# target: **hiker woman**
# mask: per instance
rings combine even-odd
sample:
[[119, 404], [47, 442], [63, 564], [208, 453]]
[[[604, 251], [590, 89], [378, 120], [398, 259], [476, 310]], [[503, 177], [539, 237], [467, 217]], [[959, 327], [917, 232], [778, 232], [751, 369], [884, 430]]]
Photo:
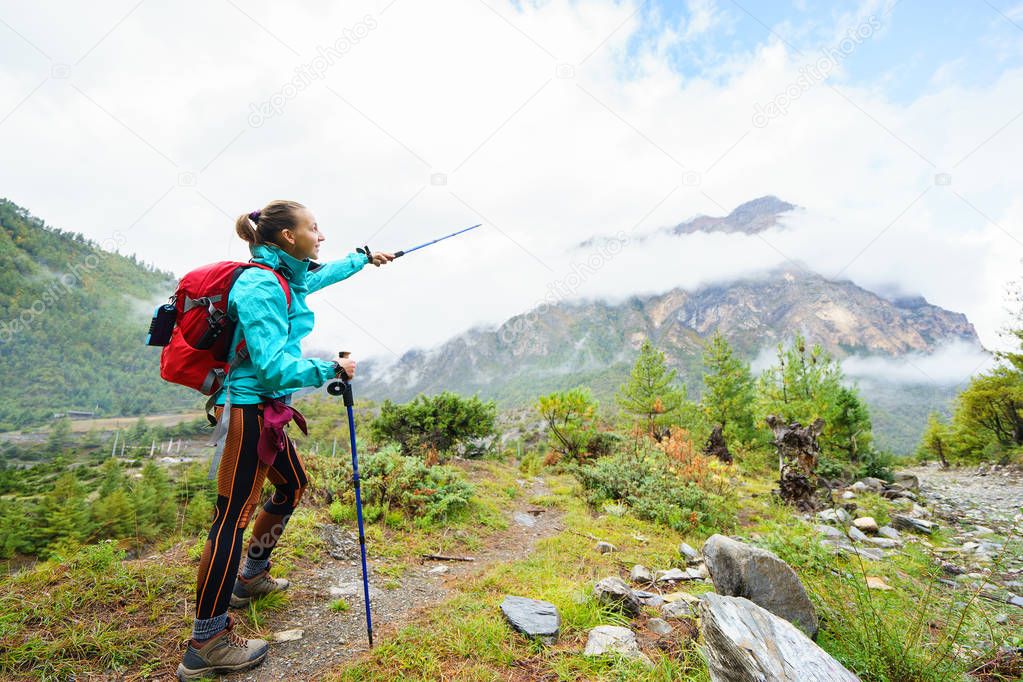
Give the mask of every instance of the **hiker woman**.
[[[354, 377], [356, 363], [349, 358], [333, 362], [302, 357], [300, 344], [313, 328], [314, 316], [306, 303], [306, 295], [352, 276], [368, 263], [381, 267], [395, 258], [391, 253], [353, 253], [340, 260], [319, 265], [313, 261], [324, 238], [311, 211], [293, 201], [274, 201], [260, 210], [240, 216], [235, 223], [237, 234], [249, 244], [253, 261], [269, 266], [285, 277], [291, 288], [290, 308], [281, 282], [272, 271], [254, 267], [243, 270], [228, 296], [228, 314], [238, 320], [229, 362], [243, 338], [248, 357], [232, 365], [226, 385], [216, 397], [218, 419], [229, 418], [217, 480], [218, 497], [213, 522], [199, 564], [193, 634], [176, 675], [183, 681], [221, 672], [246, 669], [260, 664], [269, 650], [265, 640], [245, 639], [234, 633], [227, 606], [244, 607], [253, 597], [289, 588], [288, 581], [270, 577], [270, 555], [301, 497], [307, 483], [306, 471], [291, 439], [283, 431], [283, 425], [293, 416], [304, 427], [304, 420], [289, 407], [291, 393], [302, 387], [318, 387], [344, 372]], [[255, 518], [244, 564], [239, 570], [243, 532], [256, 509], [266, 477], [276, 488]], [[228, 415], [222, 415], [225, 401], [231, 406]]]

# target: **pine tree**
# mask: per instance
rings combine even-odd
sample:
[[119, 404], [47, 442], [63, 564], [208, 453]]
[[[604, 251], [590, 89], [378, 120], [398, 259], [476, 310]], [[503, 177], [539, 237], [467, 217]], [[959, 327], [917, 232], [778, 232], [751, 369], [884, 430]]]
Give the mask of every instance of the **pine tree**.
[[165, 472], [150, 460], [143, 468], [142, 477], [134, 484], [131, 496], [137, 527], [137, 532], [141, 537], [148, 538], [156, 537], [162, 530], [173, 526], [176, 521], [176, 506], [174, 500], [174, 492]]
[[67, 445], [71, 434], [71, 426], [70, 419], [65, 416], [60, 418], [54, 422], [51, 428], [47, 443], [47, 448], [54, 454], [62, 452]]
[[711, 424], [720, 424], [726, 440], [747, 443], [754, 440], [756, 436], [754, 410], [756, 394], [754, 381], [749, 364], [737, 357], [729, 343], [720, 333], [716, 333], [704, 347], [703, 360], [705, 371], [703, 378], [705, 387], [701, 400], [704, 414]]
[[27, 514], [23, 504], [15, 500], [11, 500], [0, 497], [0, 558], [6, 559], [12, 557], [16, 553], [30, 553], [34, 550], [28, 530], [25, 523]]
[[686, 400], [685, 386], [677, 387], [675, 383], [677, 372], [667, 367], [664, 354], [646, 340], [642, 345], [628, 381], [620, 387], [617, 397], [618, 402], [625, 411], [637, 417], [643, 422], [648, 433], [652, 435], [657, 435], [678, 416]]
[[39, 517], [41, 524], [39, 531], [41, 544], [53, 549], [67, 541], [80, 542], [84, 540], [90, 535], [91, 527], [84, 489], [73, 473], [67, 471], [57, 479], [53, 489], [44, 496], [39, 507]]
[[865, 404], [860, 398], [856, 390], [845, 386], [838, 386], [832, 394], [825, 394], [820, 397], [825, 402], [825, 416], [826, 426], [822, 438], [825, 443], [844, 453], [845, 457], [852, 462], [859, 462], [861, 454], [869, 452], [872, 439], [872, 426], [868, 410]]
[[107, 495], [99, 498], [92, 505], [93, 534], [96, 539], [118, 539], [133, 536], [135, 515], [130, 498], [124, 489], [116, 489]]
[[819, 417], [825, 419], [825, 426], [818, 440], [825, 454], [839, 452], [849, 459], [857, 458], [869, 449], [872, 438], [870, 417], [865, 406], [854, 389], [842, 386], [843, 373], [837, 361], [818, 344], [810, 346], [801, 334], [796, 334], [792, 344], [787, 349], [780, 343], [777, 350], [778, 364], [765, 370], [760, 377], [758, 388], [760, 418], [773, 414], [780, 416], [783, 420], [808, 425]]
[[536, 408], [547, 424], [549, 433], [548, 444], [552, 451], [579, 461], [587, 454], [587, 448], [597, 432], [596, 423], [597, 403], [592, 398], [587, 389], [577, 388], [572, 390], [541, 396], [536, 403]]

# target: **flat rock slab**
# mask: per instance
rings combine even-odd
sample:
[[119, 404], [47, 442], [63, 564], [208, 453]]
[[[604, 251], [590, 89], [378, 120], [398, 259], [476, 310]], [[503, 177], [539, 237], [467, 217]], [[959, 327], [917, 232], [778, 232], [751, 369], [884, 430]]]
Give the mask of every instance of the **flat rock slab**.
[[670, 634], [673, 630], [672, 626], [666, 621], [660, 618], [652, 618], [647, 621], [647, 628], [652, 632], [660, 636], [664, 636]]
[[654, 583], [671, 582], [701, 579], [701, 575], [698, 569], [689, 569], [672, 568], [670, 569], [656, 571], [654, 574]]
[[640, 602], [643, 606], [658, 607], [664, 603], [664, 600], [661, 594], [640, 590], [633, 590], [632, 593]]
[[531, 527], [535, 526], [536, 522], [535, 518], [530, 514], [522, 512], [516, 512], [513, 516], [513, 520], [519, 525], [526, 527]]
[[937, 525], [927, 520], [901, 515], [893, 514], [891, 517], [891, 525], [898, 529], [916, 531], [929, 535], [933, 533]]
[[509, 595], [505, 597], [500, 606], [501, 610], [512, 627], [517, 631], [529, 637], [539, 638], [546, 643], [550, 644], [554, 642], [559, 634], [560, 624], [560, 615], [554, 605], [545, 601]]
[[642, 661], [647, 664], [652, 666], [652, 662], [639, 648], [634, 631], [624, 627], [604, 625], [593, 628], [589, 633], [583, 655], [588, 657], [593, 656], [598, 656], [609, 653], [615, 653], [625, 657]]
[[699, 615], [699, 600], [692, 602], [685, 600], [679, 600], [661, 605], [661, 613], [664, 618], [680, 619], [685, 618], [697, 618]]
[[703, 653], [707, 661], [712, 682], [858, 682], [858, 678], [787, 621], [743, 598], [707, 594], [702, 598], [701, 613], [701, 631], [704, 643]]
[[[362, 582], [347, 582], [329, 588], [329, 593], [332, 598], [345, 597], [357, 597], [361, 600], [364, 596], [364, 590]], [[371, 585], [369, 589], [369, 594], [371, 602], [382, 595], [379, 589]]]
[[717, 593], [726, 596], [744, 597], [782, 618], [799, 626], [813, 639], [818, 632], [818, 620], [814, 609], [799, 578], [791, 567], [771, 552], [716, 534], [707, 540], [703, 547], [704, 557]]

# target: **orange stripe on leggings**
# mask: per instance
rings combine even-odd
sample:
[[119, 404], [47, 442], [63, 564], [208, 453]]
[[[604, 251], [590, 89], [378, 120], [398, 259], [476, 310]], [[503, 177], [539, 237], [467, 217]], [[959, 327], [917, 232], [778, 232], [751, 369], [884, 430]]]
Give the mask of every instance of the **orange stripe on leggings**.
[[[242, 514], [252, 498], [257, 484], [262, 488], [264, 477], [260, 476], [258, 456], [257, 454], [257, 467], [253, 474], [253, 481], [250, 487], [250, 491], [243, 504], [243, 507], [239, 516], [239, 521], [243, 518]], [[228, 554], [227, 568], [230, 566], [231, 560], [238, 537], [237, 530], [238, 528], [237, 523], [232, 533], [232, 538], [231, 547]], [[217, 595], [222, 590], [227, 576], [228, 571], [225, 570], [220, 584], [217, 589]], [[257, 417], [257, 424], [261, 432], [262, 427], [262, 419]]]
[[[239, 408], [231, 408], [229, 429], [226, 439], [224, 451], [218, 471], [218, 494], [220, 480], [228, 469], [228, 464], [232, 466], [229, 481], [233, 481], [237, 471], [237, 466], [240, 459], [239, 455], [244, 433], [244, 412]], [[220, 535], [219, 531], [215, 537], [211, 553], [211, 558], [199, 594], [197, 602], [197, 609], [202, 606], [210, 574], [215, 563]], [[225, 507], [225, 518], [230, 508], [234, 486], [230, 486], [227, 495], [228, 501]]]

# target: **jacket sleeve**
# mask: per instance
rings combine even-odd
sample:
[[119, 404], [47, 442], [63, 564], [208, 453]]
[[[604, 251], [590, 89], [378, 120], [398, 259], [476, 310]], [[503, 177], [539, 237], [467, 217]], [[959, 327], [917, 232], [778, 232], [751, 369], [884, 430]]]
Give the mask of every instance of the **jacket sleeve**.
[[345, 279], [359, 271], [369, 262], [365, 254], [357, 253], [352, 253], [342, 259], [321, 264], [320, 267], [306, 275], [306, 281], [309, 293], [313, 292]]
[[259, 269], [253, 268], [247, 270], [238, 278], [230, 294], [246, 346], [258, 380], [261, 385], [277, 390], [296, 389], [303, 387], [319, 387], [335, 376], [333, 362], [317, 359], [297, 358], [284, 351], [289, 335], [288, 311], [286, 296], [277, 278], [272, 273]]

